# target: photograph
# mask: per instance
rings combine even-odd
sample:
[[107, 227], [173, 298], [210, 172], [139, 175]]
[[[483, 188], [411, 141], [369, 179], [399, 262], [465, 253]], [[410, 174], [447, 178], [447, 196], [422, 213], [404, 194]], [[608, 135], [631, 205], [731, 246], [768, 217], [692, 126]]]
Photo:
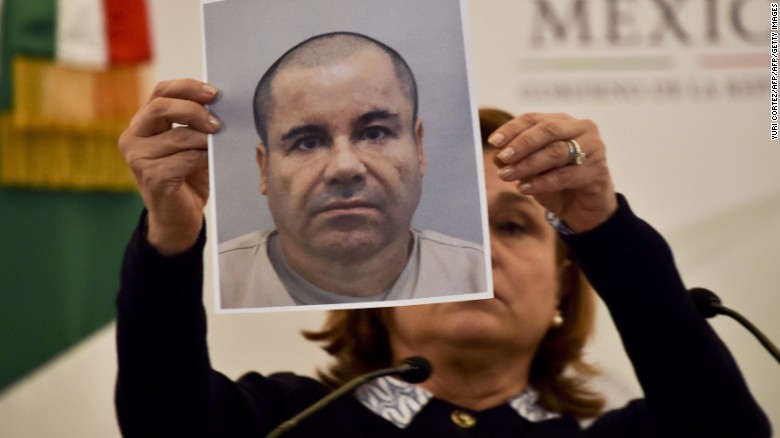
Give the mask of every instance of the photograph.
[[[352, 308], [492, 298], [484, 202], [481, 195], [482, 157], [468, 67], [467, 33], [462, 2], [352, 1], [326, 5], [315, 1], [263, 1], [225, 0], [203, 3], [206, 80], [220, 87], [220, 95], [209, 107], [225, 127], [210, 137], [211, 177], [217, 241], [214, 250], [220, 266], [215, 276], [218, 311], [278, 310], [300, 306]], [[295, 17], [297, 26], [287, 26], [284, 17]]]

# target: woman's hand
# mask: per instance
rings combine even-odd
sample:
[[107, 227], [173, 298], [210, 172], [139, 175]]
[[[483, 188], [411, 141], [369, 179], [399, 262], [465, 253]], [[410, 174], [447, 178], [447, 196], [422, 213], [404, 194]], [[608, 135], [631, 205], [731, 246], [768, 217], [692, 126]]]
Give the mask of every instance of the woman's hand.
[[194, 244], [202, 226], [203, 212], [209, 193], [207, 134], [215, 132], [220, 128], [220, 123], [204, 106], [216, 97], [217, 89], [209, 85], [192, 79], [183, 79], [158, 83], [148, 101], [141, 107], [119, 139], [119, 148], [135, 177], [144, 202], [148, 210], [148, 226], [147, 241], [163, 254], [170, 255], [185, 251]]
[[[564, 114], [527, 113], [508, 122], [499, 128], [488, 138], [488, 142], [499, 150], [495, 158], [500, 177], [507, 181], [518, 181], [521, 193], [533, 196], [541, 205], [564, 221], [576, 232], [583, 232], [594, 228], [608, 219], [617, 208], [615, 192], [607, 165], [604, 145], [599, 135], [597, 126], [592, 121], [576, 119]], [[578, 153], [577, 148], [584, 153], [584, 157]]]

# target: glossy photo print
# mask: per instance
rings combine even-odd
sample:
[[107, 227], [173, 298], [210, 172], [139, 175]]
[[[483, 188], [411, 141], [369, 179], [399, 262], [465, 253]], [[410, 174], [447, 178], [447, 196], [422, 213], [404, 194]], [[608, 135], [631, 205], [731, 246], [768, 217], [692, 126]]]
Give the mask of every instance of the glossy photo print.
[[487, 227], [484, 211], [482, 166], [475, 104], [470, 86], [464, 4], [457, 1], [289, 1], [224, 0], [203, 3], [207, 81], [219, 88], [220, 94], [210, 110], [222, 121], [223, 129], [209, 139], [214, 237], [211, 247], [218, 268], [215, 273], [216, 309], [224, 313], [321, 308], [355, 308], [492, 298]]

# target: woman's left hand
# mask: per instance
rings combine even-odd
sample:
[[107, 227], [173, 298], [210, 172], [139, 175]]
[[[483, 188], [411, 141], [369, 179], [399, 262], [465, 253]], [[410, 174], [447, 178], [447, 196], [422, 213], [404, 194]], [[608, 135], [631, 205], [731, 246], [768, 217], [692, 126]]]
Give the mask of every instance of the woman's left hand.
[[524, 194], [533, 196], [541, 205], [564, 221], [576, 232], [583, 232], [594, 228], [608, 219], [618, 207], [614, 188], [607, 164], [605, 148], [596, 126], [592, 121], [577, 119], [564, 114], [527, 113], [513, 119], [499, 128], [489, 137], [488, 142], [498, 150], [495, 160], [499, 168], [499, 176], [505, 181], [519, 181], [519, 190]]

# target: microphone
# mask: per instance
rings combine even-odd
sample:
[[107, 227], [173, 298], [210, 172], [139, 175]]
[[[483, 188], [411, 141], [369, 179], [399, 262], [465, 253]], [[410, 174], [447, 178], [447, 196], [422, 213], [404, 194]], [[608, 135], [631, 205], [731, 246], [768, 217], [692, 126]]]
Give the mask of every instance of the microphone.
[[721, 301], [717, 295], [708, 289], [698, 287], [688, 290], [701, 316], [707, 318], [711, 318], [717, 315], [718, 313], [717, 307], [721, 306]]
[[420, 383], [426, 380], [432, 373], [432, 367], [429, 361], [425, 358], [421, 356], [412, 356], [403, 360], [399, 366], [391, 368], [385, 368], [361, 375], [351, 380], [332, 392], [328, 395], [298, 414], [292, 418], [282, 423], [270, 433], [265, 438], [277, 438], [288, 432], [305, 419], [329, 405], [338, 399], [351, 392], [359, 386], [369, 381], [379, 377], [390, 375], [394, 375], [409, 383]]
[[423, 382], [429, 378], [432, 373], [432, 366], [429, 360], [421, 356], [412, 356], [403, 360], [400, 366], [395, 369], [399, 370], [394, 373], [399, 377], [406, 382], [415, 384]]
[[779, 364], [780, 362], [780, 352], [774, 344], [756, 327], [746, 318], [737, 312], [724, 306], [718, 296], [713, 292], [707, 289], [698, 287], [688, 290], [701, 316], [706, 318], [710, 318], [720, 314], [728, 316], [734, 319], [738, 322], [757, 338], [762, 345]]

